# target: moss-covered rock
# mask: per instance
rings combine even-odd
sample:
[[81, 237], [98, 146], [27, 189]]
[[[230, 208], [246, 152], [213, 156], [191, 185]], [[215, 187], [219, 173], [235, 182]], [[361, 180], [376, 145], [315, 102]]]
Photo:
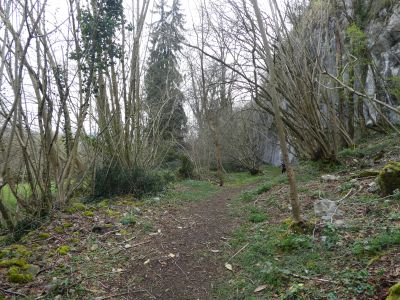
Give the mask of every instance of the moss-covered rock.
[[4, 259], [0, 261], [0, 267], [10, 267], [12, 266], [25, 267], [27, 264], [26, 260], [21, 258], [13, 258], [9, 259]]
[[69, 228], [73, 227], [73, 224], [68, 222], [66, 223], [65, 223], [62, 225], [64, 229], [65, 228]]
[[378, 176], [378, 183], [382, 192], [384, 196], [388, 195], [393, 194], [394, 190], [399, 189], [400, 187], [400, 162], [390, 162], [381, 170]]
[[81, 211], [85, 211], [87, 209], [85, 205], [83, 203], [77, 202], [75, 203], [70, 207], [66, 209], [66, 212], [69, 213], [75, 213]]
[[83, 214], [85, 216], [89, 217], [93, 217], [94, 216], [94, 212], [89, 210], [88, 211], [84, 211]]
[[0, 251], [0, 259], [5, 258], [26, 258], [32, 255], [32, 252], [28, 250], [25, 246], [17, 244], [13, 244], [5, 248]]
[[359, 173], [356, 177], [359, 178], [374, 177], [378, 176], [380, 172], [378, 170], [368, 169], [366, 170], [364, 170]]
[[400, 282], [396, 284], [389, 289], [389, 294], [386, 300], [400, 300]]
[[56, 252], [61, 255], [67, 255], [70, 251], [70, 247], [66, 245], [62, 246], [59, 246], [61, 247], [57, 248]]
[[32, 274], [23, 272], [21, 268], [17, 267], [11, 267], [8, 272], [7, 276], [9, 281], [14, 283], [18, 283], [22, 284], [23, 283], [27, 283], [33, 280], [33, 276]]
[[40, 239], [47, 239], [51, 236], [50, 235], [49, 233], [41, 232], [43, 233], [39, 233], [38, 236]]

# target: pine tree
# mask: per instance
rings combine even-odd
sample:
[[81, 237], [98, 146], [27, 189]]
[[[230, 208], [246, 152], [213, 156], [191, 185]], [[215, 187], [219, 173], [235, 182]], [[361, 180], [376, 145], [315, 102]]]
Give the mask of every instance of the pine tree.
[[145, 79], [146, 103], [149, 108], [148, 112], [149, 116], [149, 128], [153, 136], [160, 133], [162, 140], [175, 140], [182, 143], [187, 119], [183, 107], [184, 96], [180, 89], [180, 85], [182, 81], [182, 77], [179, 71], [177, 54], [182, 48], [181, 44], [184, 39], [182, 34], [184, 21], [183, 15], [180, 11], [180, 5], [179, 0], [174, 0], [171, 9], [167, 11], [166, 0], [161, 0], [156, 7], [161, 18], [155, 23], [151, 36], [152, 47], [148, 63], [148, 70]]

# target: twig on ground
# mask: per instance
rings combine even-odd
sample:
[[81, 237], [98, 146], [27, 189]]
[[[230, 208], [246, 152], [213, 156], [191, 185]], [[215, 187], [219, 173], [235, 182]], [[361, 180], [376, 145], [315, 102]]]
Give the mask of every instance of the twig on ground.
[[289, 273], [290, 276], [291, 274], [291, 276], [307, 280], [319, 281], [320, 282], [331, 283], [338, 284], [340, 284], [336, 281], [320, 278], [314, 278], [300, 275], [292, 273]]
[[151, 294], [148, 290], [144, 289], [140, 289], [142, 290], [130, 290], [116, 294], [111, 295], [107, 296], [94, 298], [97, 300], [104, 300], [113, 298], [128, 295], [130, 293], [148, 293], [151, 297], [155, 299], [155, 296]]
[[133, 237], [123, 241], [124, 242], [117, 243], [117, 245], [121, 245], [126, 243], [136, 238], [136, 236], [133, 236]]
[[234, 254], [227, 262], [229, 262], [237, 255], [246, 248], [249, 244], [248, 242], [246, 245], [245, 245]]
[[174, 264], [179, 268], [181, 272], [185, 275], [186, 279], [189, 279], [188, 274], [187, 276], [186, 272], [184, 272], [182, 268], [178, 265], [176, 261], [174, 259]]
[[1, 291], [8, 294], [13, 295], [24, 297], [26, 298], [27, 296], [24, 294], [14, 291], [7, 289], [0, 288], [0, 292]]
[[[116, 255], [120, 253], [121, 251], [130, 249], [131, 248], [141, 245], [151, 242], [149, 240], [147, 241], [142, 242], [135, 244], [131, 245], [131, 247], [127, 248], [122, 247], [113, 253], [113, 255]], [[122, 246], [120, 245], [127, 243], [125, 242], [121, 243], [117, 244], [117, 245]]]
[[253, 203], [255, 206], [257, 203], [260, 199], [263, 194], [263, 193], [259, 195], [258, 196], [254, 202]]
[[313, 230], [313, 234], [312, 235], [314, 241], [315, 239], [315, 233], [318, 223], [319, 222], [315, 222]]
[[[348, 198], [353, 191], [353, 188], [351, 188], [349, 192], [343, 197], [341, 199], [337, 201], [337, 205], [335, 209], [330, 218], [330, 223], [333, 223], [333, 218], [337, 211], [341, 202]], [[360, 191], [359, 189], [354, 195]]]
[[119, 229], [115, 230], [109, 231], [100, 236], [101, 237], [106, 237], [108, 235], [119, 232], [121, 229]]

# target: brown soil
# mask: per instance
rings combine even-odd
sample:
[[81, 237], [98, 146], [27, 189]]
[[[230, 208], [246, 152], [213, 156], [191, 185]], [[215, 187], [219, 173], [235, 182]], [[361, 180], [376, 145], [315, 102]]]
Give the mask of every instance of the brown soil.
[[146, 243], [134, 248], [132, 255], [136, 257], [142, 253], [141, 259], [134, 261], [118, 279], [109, 285], [110, 294], [122, 299], [211, 299], [213, 287], [218, 280], [229, 272], [224, 266], [225, 262], [220, 256], [219, 252], [227, 238], [239, 221], [230, 215], [228, 199], [229, 200], [243, 190], [243, 188], [230, 188], [224, 187], [222, 191], [209, 199], [190, 204], [179, 208], [174, 207], [160, 215], [158, 222], [159, 233]]

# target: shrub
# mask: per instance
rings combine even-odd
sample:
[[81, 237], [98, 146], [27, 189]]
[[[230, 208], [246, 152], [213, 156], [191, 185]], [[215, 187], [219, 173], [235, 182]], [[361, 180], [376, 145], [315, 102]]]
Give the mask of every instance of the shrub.
[[139, 198], [143, 197], [145, 195], [153, 194], [163, 191], [170, 178], [160, 173], [146, 171], [139, 167], [128, 168], [123, 166], [117, 162], [113, 162], [97, 168], [94, 183], [93, 193], [92, 196], [97, 197], [108, 197], [117, 195], [132, 194]]
[[181, 164], [179, 170], [178, 168], [178, 173], [179, 177], [184, 178], [193, 178], [194, 172], [194, 166], [192, 162], [189, 157], [185, 155], [181, 155], [179, 159], [180, 159]]

